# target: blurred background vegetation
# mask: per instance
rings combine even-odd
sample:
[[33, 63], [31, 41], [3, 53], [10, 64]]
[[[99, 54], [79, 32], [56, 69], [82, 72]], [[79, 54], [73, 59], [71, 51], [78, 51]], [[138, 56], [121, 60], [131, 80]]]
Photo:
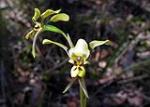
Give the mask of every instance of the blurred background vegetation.
[[0, 0], [0, 107], [79, 107], [78, 84], [75, 84], [66, 94], [62, 94], [62, 92], [71, 79], [69, 74], [71, 66], [67, 61], [68, 61], [67, 57], [64, 51], [54, 45], [46, 46], [41, 45], [41, 41], [45, 38], [50, 38], [63, 43], [67, 43], [59, 34], [45, 32], [38, 38], [38, 56], [35, 60], [31, 54], [31, 49], [32, 41], [25, 40], [24, 35], [32, 28], [33, 24], [31, 18], [34, 12], [34, 8], [37, 7], [43, 11], [49, 8], [56, 10], [61, 8], [62, 11], [70, 15], [70, 21], [66, 23], [60, 22], [56, 25], [64, 31], [70, 34], [74, 43], [76, 43], [77, 39], [82, 38], [88, 41], [91, 41], [95, 39], [100, 40], [110, 39], [113, 45], [109, 46], [98, 47], [92, 54], [90, 58], [91, 63], [87, 68], [86, 83], [87, 81], [87, 89], [89, 93], [88, 107], [146, 107], [150, 106], [150, 31], [150, 0]]

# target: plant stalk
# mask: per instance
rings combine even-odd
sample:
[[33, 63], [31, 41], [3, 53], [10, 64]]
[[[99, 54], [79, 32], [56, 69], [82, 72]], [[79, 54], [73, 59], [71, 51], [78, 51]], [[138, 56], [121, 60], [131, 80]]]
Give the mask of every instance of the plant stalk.
[[40, 28], [36, 33], [33, 40], [32, 49], [32, 53], [35, 58], [35, 52], [36, 42], [38, 35], [42, 32], [42, 28]]
[[72, 48], [74, 47], [74, 46], [72, 41], [69, 35], [70, 34], [67, 34], [63, 33], [64, 38], [66, 39], [71, 49]]
[[83, 90], [80, 85], [80, 107], [86, 107], [87, 105], [87, 98], [83, 91]]

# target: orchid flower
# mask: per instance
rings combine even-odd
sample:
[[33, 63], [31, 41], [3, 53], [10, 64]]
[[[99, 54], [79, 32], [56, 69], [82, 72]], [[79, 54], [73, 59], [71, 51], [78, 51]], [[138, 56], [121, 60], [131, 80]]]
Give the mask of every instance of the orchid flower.
[[[87, 92], [85, 83], [84, 78], [86, 74], [85, 64], [88, 64], [88, 60], [92, 50], [97, 47], [102, 45], [110, 43], [110, 41], [108, 40], [103, 41], [95, 40], [88, 43], [83, 39], [79, 39], [75, 45], [73, 43], [69, 35], [70, 34], [66, 34], [60, 29], [55, 26], [54, 27], [51, 23], [62, 21], [67, 22], [65, 21], [69, 21], [69, 15], [68, 15], [64, 13], [60, 13], [61, 9], [57, 10], [47, 9], [45, 12], [41, 13], [41, 11], [37, 8], [35, 8], [34, 11], [35, 11], [33, 16], [32, 19], [33, 23], [35, 24], [31, 31], [24, 37], [27, 39], [33, 39], [32, 50], [32, 54], [34, 58], [36, 55], [36, 51], [35, 49], [36, 45], [36, 41], [39, 34], [44, 31], [48, 31], [60, 34], [67, 40], [69, 46], [67, 46], [61, 43], [46, 39], [44, 39], [42, 43], [45, 44], [54, 44], [64, 49], [67, 54], [69, 58], [69, 61], [67, 61], [73, 65], [70, 71], [70, 74], [72, 78], [72, 80], [67, 86], [63, 92], [64, 93], [71, 87], [75, 80], [78, 80], [80, 87], [80, 101], [81, 107], [86, 107], [86, 98], [88, 98], [88, 94]], [[51, 24], [46, 24], [49, 23]]]
[[[109, 42], [109, 40], [101, 41], [95, 40], [89, 43], [89, 44], [83, 39], [79, 39], [76, 44], [75, 46], [71, 47], [70, 48], [70, 49], [66, 46], [60, 43], [52, 41], [53, 40], [44, 39], [43, 42], [43, 44], [54, 44], [64, 49], [66, 52], [69, 58], [69, 63], [73, 64], [73, 68], [72, 66], [70, 73], [72, 78], [79, 79], [80, 86], [81, 86], [86, 96], [88, 97], [88, 95], [86, 91], [84, 83], [81, 80], [80, 82], [80, 78], [83, 78], [85, 76], [86, 72], [84, 65], [88, 63], [88, 59], [90, 55], [90, 49], [93, 49], [97, 47], [105, 44]], [[70, 88], [74, 81], [74, 79], [66, 88], [64, 91], [65, 92]]]
[[85, 71], [84, 64], [88, 63], [87, 62], [87, 60], [90, 54], [90, 49], [89, 51], [88, 45], [84, 39], [79, 39], [76, 44], [75, 47], [71, 48], [68, 52], [69, 58], [70, 58], [69, 62], [74, 65], [71, 70], [71, 77], [75, 77], [79, 76], [80, 77], [84, 77], [85, 75]]
[[[28, 39], [33, 39], [32, 50], [32, 54], [34, 58], [36, 56], [36, 52], [35, 48], [37, 37], [40, 33], [44, 31], [48, 31], [57, 33], [61, 34], [67, 39], [69, 39], [62, 30], [61, 30], [55, 26], [47, 24], [48, 22], [52, 23], [51, 22], [55, 23], [53, 22], [65, 21], [63, 22], [69, 21], [69, 15], [68, 15], [65, 13], [60, 13], [61, 9], [57, 10], [47, 9], [45, 12], [41, 13], [41, 11], [37, 8], [34, 9], [34, 14], [32, 18], [33, 23], [35, 24], [31, 31], [30, 32], [26, 34], [25, 38]], [[71, 45], [70, 43], [69, 45]]]

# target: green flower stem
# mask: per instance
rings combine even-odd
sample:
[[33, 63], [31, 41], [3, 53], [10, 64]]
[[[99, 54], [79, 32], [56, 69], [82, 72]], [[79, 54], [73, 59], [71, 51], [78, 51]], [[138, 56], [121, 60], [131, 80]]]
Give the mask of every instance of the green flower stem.
[[[87, 98], [84, 93], [82, 87], [80, 85], [80, 107], [86, 107], [87, 105]], [[82, 78], [82, 80], [83, 80], [83, 79]]]
[[68, 43], [70, 48], [73, 48], [74, 46], [72, 41], [68, 33], [67, 36], [64, 32], [63, 34], [64, 38], [66, 39]]
[[44, 29], [40, 28], [39, 29], [36, 33], [33, 40], [32, 50], [32, 54], [35, 59], [36, 54], [35, 50], [36, 42], [38, 36], [42, 31]]

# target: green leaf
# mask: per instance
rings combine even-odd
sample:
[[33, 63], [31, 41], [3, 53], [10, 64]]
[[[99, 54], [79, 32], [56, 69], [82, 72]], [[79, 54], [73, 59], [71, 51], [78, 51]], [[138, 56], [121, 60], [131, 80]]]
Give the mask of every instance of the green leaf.
[[48, 31], [54, 32], [57, 33], [64, 35], [65, 33], [60, 29], [52, 25], [44, 25], [43, 30]]
[[36, 32], [33, 30], [32, 30], [26, 34], [25, 37], [27, 39], [32, 39], [34, 36]]
[[55, 11], [51, 9], [47, 9], [46, 11], [41, 14], [41, 18], [44, 19], [49, 16], [55, 14], [59, 13], [61, 10], [61, 9]]
[[84, 78], [80, 78], [79, 81], [80, 86], [82, 89], [86, 97], [89, 98], [86, 87], [85, 83]]
[[67, 52], [68, 49], [67, 46], [64, 45], [60, 43], [56, 42], [46, 39], [44, 39], [42, 43], [43, 44], [54, 44], [62, 48]]
[[33, 22], [36, 22], [40, 16], [41, 14], [40, 10], [37, 8], [34, 9], [34, 14], [32, 18]]
[[52, 22], [65, 21], [69, 21], [69, 15], [68, 15], [64, 13], [59, 13], [61, 14], [57, 14], [51, 17], [50, 21]]
[[74, 79], [68, 84], [63, 92], [64, 93], [66, 93], [71, 87], [76, 79], [77, 78]]
[[90, 41], [89, 45], [91, 49], [93, 49], [97, 47], [105, 44], [111, 41], [108, 40], [102, 41], [95, 40], [91, 42]]

